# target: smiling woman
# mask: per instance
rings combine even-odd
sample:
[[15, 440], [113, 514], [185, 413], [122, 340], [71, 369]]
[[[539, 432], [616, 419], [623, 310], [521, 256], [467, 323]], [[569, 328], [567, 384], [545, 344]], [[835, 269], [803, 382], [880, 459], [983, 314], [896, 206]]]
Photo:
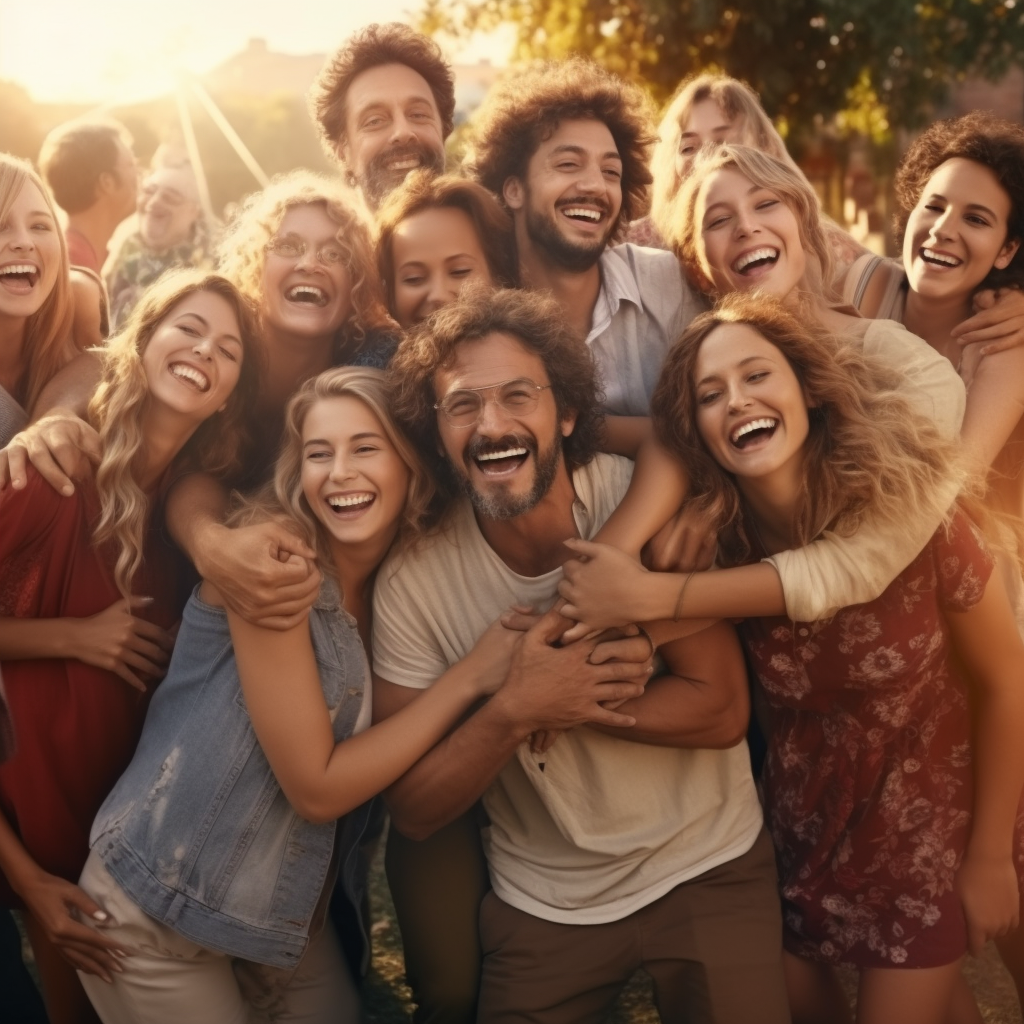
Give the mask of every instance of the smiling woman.
[[33, 469], [24, 489], [0, 491], [0, 578], [0, 657], [17, 736], [17, 753], [0, 770], [0, 901], [26, 909], [26, 925], [38, 962], [51, 1021], [63, 1023], [85, 1019], [84, 998], [71, 967], [108, 977], [115, 968], [117, 944], [79, 923], [79, 916], [103, 922], [101, 910], [74, 884], [86, 857], [88, 831], [97, 807], [130, 758], [148, 704], [148, 690], [162, 675], [171, 645], [170, 630], [184, 602], [179, 561], [151, 521], [169, 472], [186, 463], [214, 472], [236, 465], [242, 419], [256, 392], [258, 363], [253, 318], [246, 302], [223, 277], [183, 271], [163, 279], [144, 298], [122, 330], [103, 351], [103, 377], [89, 411], [103, 451], [94, 479], [82, 480], [72, 497], [57, 495]]
[[71, 339], [72, 308], [66, 247], [49, 193], [30, 165], [0, 152], [0, 447], [27, 423], [27, 415], [45, 383], [76, 354]]

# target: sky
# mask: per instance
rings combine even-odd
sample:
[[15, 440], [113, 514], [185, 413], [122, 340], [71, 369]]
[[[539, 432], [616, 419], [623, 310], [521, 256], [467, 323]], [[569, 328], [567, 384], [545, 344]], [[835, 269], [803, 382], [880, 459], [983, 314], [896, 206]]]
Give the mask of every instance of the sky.
[[[326, 52], [362, 25], [375, 21], [413, 21], [420, 0], [201, 0], [0, 0], [0, 79], [17, 81], [38, 101], [113, 104], [141, 101], [171, 90], [176, 67], [201, 75], [243, 48], [250, 37], [263, 37], [272, 51], [296, 54]], [[495, 64], [504, 64], [512, 44], [509, 33], [494, 39], [477, 39], [467, 47], [439, 41], [450, 60], [470, 62], [489, 57]]]

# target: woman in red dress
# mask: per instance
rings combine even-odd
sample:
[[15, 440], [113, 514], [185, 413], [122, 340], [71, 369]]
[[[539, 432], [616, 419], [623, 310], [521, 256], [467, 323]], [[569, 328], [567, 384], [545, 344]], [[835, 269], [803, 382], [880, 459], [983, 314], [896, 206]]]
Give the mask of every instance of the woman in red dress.
[[247, 303], [224, 277], [184, 270], [155, 284], [103, 352], [103, 379], [89, 410], [103, 450], [94, 478], [81, 482], [70, 498], [59, 495], [32, 469], [25, 489], [0, 491], [0, 661], [14, 725], [16, 751], [0, 769], [0, 895], [3, 905], [23, 908], [52, 1024], [93, 1019], [72, 967], [106, 976], [119, 968], [115, 945], [75, 920], [80, 913], [102, 921], [103, 913], [75, 884], [88, 853], [88, 833], [96, 810], [131, 758], [146, 710], [147, 685], [161, 676], [184, 599], [176, 559], [152, 516], [167, 476], [188, 464], [216, 473], [234, 468], [241, 439], [241, 423], [256, 394], [258, 370], [253, 319]]
[[[1024, 842], [1019, 806], [1023, 785], [1024, 651], [1003, 586], [976, 528], [963, 510], [955, 508], [924, 550], [876, 599], [815, 623], [768, 617], [747, 620], [740, 631], [758, 677], [769, 745], [764, 777], [766, 815], [777, 849], [784, 914], [787, 974], [795, 1021], [843, 1022], [849, 1013], [831, 965], [851, 964], [861, 971], [857, 1015], [860, 1024], [940, 1024], [956, 991], [963, 954], [1012, 931], [1018, 924], [1018, 876]], [[715, 523], [722, 563], [735, 566], [809, 542], [826, 530], [848, 537], [869, 514], [879, 523], [935, 516], [941, 481], [959, 453], [899, 396], [899, 376], [763, 296], [734, 295], [693, 323], [668, 358], [651, 406], [659, 435], [688, 471], [692, 502]], [[667, 617], [686, 603], [686, 577], [648, 572], [609, 547], [573, 542], [589, 562], [567, 567], [564, 594], [587, 622], [599, 621], [585, 594], [600, 580], [603, 596], [642, 620]]]

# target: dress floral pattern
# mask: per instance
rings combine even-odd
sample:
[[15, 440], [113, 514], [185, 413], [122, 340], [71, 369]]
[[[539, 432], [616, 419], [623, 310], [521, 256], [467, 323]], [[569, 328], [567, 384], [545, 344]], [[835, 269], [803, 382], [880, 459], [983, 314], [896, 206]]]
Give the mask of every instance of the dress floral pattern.
[[[874, 602], [845, 609], [828, 621], [795, 624], [784, 618], [749, 620], [740, 628], [770, 709], [770, 737], [764, 777], [767, 817], [778, 855], [787, 950], [812, 959], [861, 967], [930, 967], [952, 962], [966, 951], [965, 922], [953, 884], [969, 833], [972, 787], [968, 688], [952, 654], [944, 612], [967, 611], [981, 599], [994, 564], [969, 519], [958, 513], [948, 532], [941, 528], [917, 559]], [[1018, 873], [1022, 847], [1018, 820]]]

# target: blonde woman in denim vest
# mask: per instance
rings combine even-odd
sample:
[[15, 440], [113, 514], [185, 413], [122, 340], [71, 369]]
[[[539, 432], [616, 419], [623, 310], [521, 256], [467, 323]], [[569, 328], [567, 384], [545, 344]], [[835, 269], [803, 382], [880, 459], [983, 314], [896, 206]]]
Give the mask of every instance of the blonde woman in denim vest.
[[423, 521], [432, 486], [388, 414], [389, 394], [380, 371], [344, 367], [328, 371], [305, 385], [288, 405], [285, 439], [273, 481], [259, 500], [239, 512], [243, 522], [271, 518], [291, 525], [316, 552], [324, 583], [306, 621], [284, 632], [254, 626], [224, 607], [214, 587], [203, 582], [187, 606], [169, 672], [150, 711], [135, 758], [97, 815], [82, 885], [118, 922], [107, 931], [131, 952], [110, 985], [92, 976], [84, 983], [105, 1024], [162, 1024], [169, 1020], [231, 1024], [266, 1019], [315, 1022], [358, 1019], [358, 1004], [325, 912], [332, 884], [339, 875], [357, 907], [362, 879], [358, 863], [359, 821], [338, 822], [402, 774], [440, 739], [473, 702], [498, 688], [514, 636], [497, 624], [428, 696], [436, 699], [369, 729], [369, 674], [364, 648], [370, 631], [369, 587], [385, 553]]

